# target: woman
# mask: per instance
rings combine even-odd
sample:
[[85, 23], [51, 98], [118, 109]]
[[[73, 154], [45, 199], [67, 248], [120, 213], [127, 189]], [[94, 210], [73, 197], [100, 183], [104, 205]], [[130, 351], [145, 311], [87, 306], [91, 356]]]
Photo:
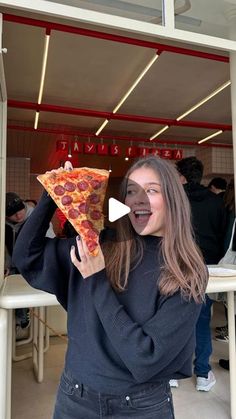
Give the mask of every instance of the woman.
[[43, 236], [56, 207], [46, 192], [20, 235], [15, 251], [14, 260], [22, 274], [32, 286], [55, 294], [68, 313], [68, 346], [64, 370], [59, 387], [53, 419], [137, 418], [144, 419], [173, 419], [174, 415], [169, 379], [190, 377], [192, 373], [192, 355], [195, 345], [194, 332], [207, 284], [207, 271], [192, 237], [189, 204], [175, 168], [164, 160], [154, 157], [138, 160], [129, 170], [122, 184], [122, 199], [131, 209], [130, 214], [119, 220], [115, 236], [108, 231], [101, 236], [101, 247], [97, 256], [90, 256], [84, 242], [78, 238], [48, 240]]

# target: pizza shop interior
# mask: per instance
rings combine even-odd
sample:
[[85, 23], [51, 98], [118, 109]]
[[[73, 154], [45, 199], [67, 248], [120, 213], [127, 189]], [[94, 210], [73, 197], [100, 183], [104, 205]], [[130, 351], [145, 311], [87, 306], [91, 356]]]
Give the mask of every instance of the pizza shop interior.
[[[25, 204], [32, 212], [40, 199], [43, 188], [37, 176], [62, 167], [69, 160], [74, 168], [85, 167], [108, 170], [109, 180], [103, 209], [105, 224], [109, 225], [108, 198], [118, 199], [120, 183], [128, 168], [138, 158], [153, 155], [169, 160], [173, 165], [184, 158], [194, 156], [204, 164], [202, 183], [207, 188], [212, 179], [220, 179], [221, 183], [214, 192], [223, 194], [234, 181], [236, 129], [236, 0], [157, 0], [89, 0], [26, 0], [21, 1], [0, 1], [1, 26], [0, 83], [0, 126], [1, 134], [0, 155], [1, 159], [0, 176], [1, 219], [0, 232], [1, 249], [0, 306], [0, 339], [3, 350], [0, 361], [4, 369], [0, 384], [0, 419], [48, 419], [52, 417], [57, 389], [63, 367], [67, 344], [67, 319], [65, 311], [53, 296], [30, 290], [24, 278], [6, 266], [8, 255], [5, 243], [6, 220], [5, 207], [12, 199]], [[236, 419], [236, 406], [233, 395], [236, 388], [235, 328], [231, 323], [231, 341], [228, 330], [225, 303], [216, 299], [211, 310], [211, 331], [212, 353], [209, 361], [216, 380], [210, 391], [196, 391], [195, 377], [179, 380], [172, 390], [176, 419], [202, 418], [207, 419]], [[51, 221], [52, 237], [64, 237], [65, 217], [57, 210]], [[28, 327], [18, 327], [16, 312], [24, 308]], [[219, 359], [228, 361], [228, 369], [219, 364]], [[223, 291], [236, 291], [228, 288]]]

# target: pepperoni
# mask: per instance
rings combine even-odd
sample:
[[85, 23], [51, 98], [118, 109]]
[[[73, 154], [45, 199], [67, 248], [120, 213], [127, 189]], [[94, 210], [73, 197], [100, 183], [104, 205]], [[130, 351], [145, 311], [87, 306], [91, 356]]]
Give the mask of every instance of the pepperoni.
[[101, 217], [101, 212], [97, 210], [94, 210], [90, 212], [90, 215], [93, 220], [99, 220]]
[[68, 214], [69, 218], [74, 219], [75, 219], [79, 216], [79, 212], [75, 209], [70, 209], [68, 212]]
[[89, 229], [87, 233], [86, 234], [87, 237], [91, 239], [96, 239], [98, 236], [98, 232], [95, 230]]
[[91, 222], [92, 221], [87, 220], [83, 220], [82, 222], [81, 220], [81, 226], [87, 229], [92, 229], [93, 225]]
[[91, 204], [98, 204], [96, 203], [100, 202], [100, 196], [95, 193], [93, 193], [88, 197], [90, 198], [88, 198]]
[[87, 182], [85, 181], [79, 181], [81, 182], [77, 183], [77, 188], [81, 191], [85, 191], [87, 190], [89, 186]]
[[60, 185], [56, 185], [58, 186], [55, 186], [54, 191], [55, 194], [60, 196], [64, 195], [65, 191], [64, 187]]
[[89, 205], [85, 202], [86, 203], [81, 203], [78, 207], [80, 213], [87, 214], [89, 209]]
[[64, 185], [64, 187], [66, 190], [67, 191], [71, 192], [75, 191], [76, 187], [75, 183], [70, 182], [66, 182]]
[[94, 178], [91, 182], [91, 186], [94, 187], [92, 188], [96, 190], [100, 188], [102, 184], [101, 182], [95, 179]]
[[91, 252], [92, 252], [96, 249], [97, 245], [97, 242], [95, 241], [90, 241], [86, 243], [87, 245], [88, 250]]
[[72, 197], [67, 195], [63, 196], [61, 199], [61, 203], [64, 205], [70, 205], [73, 201]]

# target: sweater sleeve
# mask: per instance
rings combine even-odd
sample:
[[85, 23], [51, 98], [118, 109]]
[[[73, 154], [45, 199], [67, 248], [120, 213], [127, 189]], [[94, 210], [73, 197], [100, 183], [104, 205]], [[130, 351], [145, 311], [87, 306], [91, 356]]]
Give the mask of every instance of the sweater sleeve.
[[90, 287], [95, 307], [100, 318], [102, 324], [112, 344], [127, 367], [137, 382], [141, 383], [145, 382], [168, 367], [176, 358], [181, 359], [183, 364], [191, 355], [194, 349], [193, 344], [194, 329], [201, 309], [201, 305], [194, 302], [184, 300], [179, 293], [173, 295], [168, 297], [162, 296], [155, 315], [144, 324], [140, 325], [131, 318], [125, 309], [119, 302], [106, 276], [105, 269], [90, 278]]
[[70, 257], [70, 240], [56, 238], [52, 239], [45, 237], [50, 221], [55, 210], [56, 206], [45, 190], [41, 199], [37, 206], [23, 227], [16, 242], [13, 253], [13, 261], [18, 270], [31, 286], [56, 295], [57, 298], [64, 308], [67, 308], [68, 282], [71, 268]]

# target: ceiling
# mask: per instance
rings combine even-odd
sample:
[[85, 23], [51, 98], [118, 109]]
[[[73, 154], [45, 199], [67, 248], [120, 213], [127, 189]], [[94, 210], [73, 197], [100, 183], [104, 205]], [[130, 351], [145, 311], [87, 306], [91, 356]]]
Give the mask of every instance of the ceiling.
[[[165, 126], [165, 120], [158, 124], [156, 119], [167, 119], [170, 127], [153, 141], [159, 144], [175, 144], [190, 143], [194, 144], [217, 131], [223, 126], [223, 133], [208, 141], [207, 144], [232, 144], [230, 90], [230, 86], [193, 112], [181, 120], [180, 124], [176, 126], [176, 118], [230, 79], [228, 58], [226, 52], [206, 49], [184, 44], [169, 43], [173, 48], [172, 52], [168, 50], [166, 41], [146, 37], [136, 36], [103, 28], [81, 25], [75, 22], [51, 19], [51, 22], [91, 30], [138, 39], [147, 42], [144, 46], [128, 44], [89, 36], [88, 31], [85, 36], [52, 29], [50, 38], [48, 58], [41, 107], [37, 106], [44, 46], [45, 28], [29, 24], [15, 23], [8, 14], [26, 16], [23, 12], [2, 9], [4, 21], [3, 28], [3, 46], [8, 52], [3, 56], [9, 104], [8, 113], [9, 132], [14, 125], [33, 130], [36, 108], [40, 109], [38, 129], [52, 128], [67, 132], [69, 130], [92, 137], [104, 121], [107, 112], [109, 116], [109, 122], [102, 131], [99, 138], [121, 140], [126, 138], [136, 142], [146, 141]], [[159, 49], [154, 46], [153, 42], [164, 45], [163, 50], [158, 58], [114, 116], [112, 111]], [[197, 54], [201, 51], [223, 57], [222, 61], [180, 53], [183, 48], [193, 51]], [[27, 19], [36, 19], [46, 22], [46, 16], [27, 14]], [[46, 111], [44, 105], [51, 105], [50, 112]], [[152, 43], [153, 47], [148, 49], [148, 43]]]

